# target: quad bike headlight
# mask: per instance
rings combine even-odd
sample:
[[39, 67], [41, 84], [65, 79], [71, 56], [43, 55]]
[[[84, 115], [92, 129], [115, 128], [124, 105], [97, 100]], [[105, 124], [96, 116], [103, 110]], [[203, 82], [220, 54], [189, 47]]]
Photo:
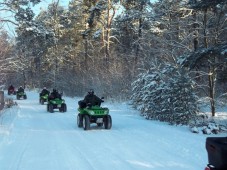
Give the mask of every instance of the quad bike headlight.
[[95, 113], [95, 112], [91, 110], [87, 112], [89, 112], [89, 114], [94, 115]]

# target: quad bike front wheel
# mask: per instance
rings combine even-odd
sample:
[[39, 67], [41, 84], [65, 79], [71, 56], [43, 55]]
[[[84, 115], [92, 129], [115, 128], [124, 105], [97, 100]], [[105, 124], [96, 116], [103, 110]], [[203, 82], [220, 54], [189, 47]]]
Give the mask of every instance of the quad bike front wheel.
[[77, 125], [79, 128], [83, 127], [83, 119], [82, 115], [78, 114], [77, 117]]
[[65, 103], [63, 104], [62, 104], [61, 108], [62, 112], [66, 112], [67, 111], [67, 107]]
[[48, 107], [49, 112], [52, 113], [54, 112], [54, 106], [51, 104], [49, 104]]
[[104, 119], [104, 128], [107, 129], [111, 129], [112, 125], [112, 119], [110, 115], [107, 115]]
[[84, 130], [89, 130], [90, 128], [90, 120], [88, 115], [84, 115], [83, 118], [83, 126]]
[[44, 99], [40, 99], [40, 102], [43, 106], [44, 104]]

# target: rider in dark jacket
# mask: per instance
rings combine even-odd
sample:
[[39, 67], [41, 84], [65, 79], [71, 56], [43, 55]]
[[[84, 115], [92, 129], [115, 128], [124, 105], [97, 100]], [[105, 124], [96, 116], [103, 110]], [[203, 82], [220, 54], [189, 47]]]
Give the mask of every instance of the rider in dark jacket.
[[49, 96], [49, 100], [50, 98], [51, 100], [57, 98], [61, 99], [61, 93], [60, 95], [56, 89], [53, 89], [53, 90]]
[[89, 105], [92, 106], [98, 105], [99, 107], [103, 101], [102, 99], [98, 97], [94, 94], [94, 90], [92, 88], [85, 97], [83, 101], [84, 102], [85, 102], [87, 106]]
[[15, 89], [13, 85], [10, 85], [8, 89], [8, 94], [10, 95], [11, 94], [15, 94]]
[[43, 96], [47, 94], [49, 95], [50, 92], [45, 88], [47, 87], [44, 87], [40, 94], [40, 96]]
[[21, 86], [19, 87], [17, 92], [24, 92], [24, 88]]
[[8, 89], [9, 90], [13, 90], [14, 92], [14, 86], [12, 85], [10, 85]]

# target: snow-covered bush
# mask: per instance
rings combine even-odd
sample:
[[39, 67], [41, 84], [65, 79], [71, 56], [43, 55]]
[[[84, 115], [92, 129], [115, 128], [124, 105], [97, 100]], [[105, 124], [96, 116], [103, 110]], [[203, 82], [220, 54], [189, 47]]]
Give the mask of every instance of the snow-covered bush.
[[170, 66], [166, 66], [158, 71], [150, 72], [139, 75], [139, 78], [132, 84], [133, 90], [132, 100], [134, 105], [141, 110], [142, 113], [149, 119], [153, 119], [168, 122], [171, 124], [178, 124], [187, 125], [191, 119], [195, 117], [198, 111], [197, 102], [197, 98], [193, 90], [193, 82], [189, 77], [184, 69], [176, 67]]
[[[132, 90], [133, 92], [131, 97], [132, 103], [138, 110], [140, 110], [142, 115], [146, 115], [149, 109], [150, 111], [154, 110], [152, 108], [158, 105], [154, 104], [157, 103], [159, 99], [155, 98], [149, 98], [152, 96], [156, 96], [159, 97], [158, 92], [159, 94], [158, 90], [154, 90], [157, 88], [157, 84], [159, 84], [160, 79], [158, 74], [160, 73], [156, 72], [152, 72], [154, 73], [147, 72], [149, 73], [142, 73], [139, 75], [137, 80], [132, 83], [133, 90], [132, 88]], [[152, 95], [149, 93], [157, 93], [157, 95], [154, 94]], [[152, 105], [152, 101], [154, 101], [153, 103]]]
[[131, 97], [132, 103], [132, 104], [136, 109], [141, 110], [143, 108], [143, 104], [142, 100], [143, 96], [143, 92], [141, 90], [144, 86], [147, 83], [144, 81], [147, 81], [146, 72], [144, 75], [143, 73], [139, 75], [137, 80], [132, 83], [132, 90], [133, 92]]

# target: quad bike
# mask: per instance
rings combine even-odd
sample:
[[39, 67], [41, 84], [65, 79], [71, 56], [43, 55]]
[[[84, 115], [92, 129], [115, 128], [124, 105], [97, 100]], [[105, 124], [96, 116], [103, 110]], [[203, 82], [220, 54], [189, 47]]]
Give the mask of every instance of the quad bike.
[[8, 95], [12, 95], [10, 94], [16, 95], [16, 93], [15, 89], [11, 88], [9, 88], [8, 91]]
[[227, 170], [227, 137], [207, 137], [206, 142], [206, 148], [208, 155], [208, 160], [209, 162], [205, 169], [206, 170]]
[[46, 102], [48, 102], [48, 96], [50, 95], [46, 94], [43, 94], [45, 95], [40, 94], [39, 101], [41, 105], [42, 103], [42, 105]]
[[54, 109], [59, 109], [59, 112], [66, 112], [67, 110], [67, 104], [66, 106], [65, 101], [64, 99], [56, 98], [54, 99], [50, 99], [48, 100], [47, 109], [48, 112], [53, 113], [54, 111]]
[[17, 100], [23, 99], [27, 99], [27, 96], [25, 92], [18, 92], [17, 90], [16, 97]]
[[96, 123], [98, 127], [103, 127], [103, 125], [105, 129], [111, 129], [112, 125], [112, 119], [110, 115], [109, 114], [109, 109], [107, 108], [102, 107], [98, 105], [93, 106], [89, 106], [89, 105], [83, 108], [79, 107], [78, 110], [79, 112], [77, 116], [77, 124], [79, 128], [83, 127], [84, 130], [89, 130], [90, 128], [90, 124], [92, 123]]

